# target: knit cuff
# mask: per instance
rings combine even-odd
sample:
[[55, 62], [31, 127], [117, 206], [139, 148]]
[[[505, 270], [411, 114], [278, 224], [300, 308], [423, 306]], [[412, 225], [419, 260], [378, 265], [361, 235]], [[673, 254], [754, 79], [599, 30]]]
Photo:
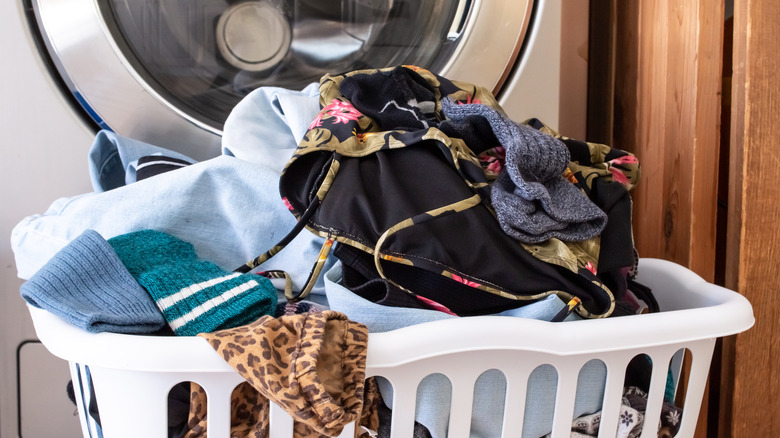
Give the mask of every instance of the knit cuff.
[[171, 328], [177, 335], [190, 336], [248, 324], [264, 315], [274, 314], [276, 306], [277, 292], [268, 279], [257, 275], [226, 272], [210, 262], [200, 262], [194, 263], [183, 263], [176, 265], [160, 266], [152, 271], [139, 275], [139, 281], [149, 292]]
[[69, 323], [90, 332], [151, 333], [164, 327], [165, 321], [149, 295], [130, 274], [109, 244], [94, 230], [86, 230], [57, 253], [40, 270], [21, 286], [20, 295], [30, 304], [48, 311], [60, 317]]
[[108, 241], [129, 271], [148, 292], [176, 335], [188, 336], [246, 324], [264, 315], [274, 313], [277, 299], [277, 291], [268, 279], [254, 274], [243, 274], [225, 271], [213, 263], [198, 259], [193, 246], [169, 234], [152, 230], [143, 230], [114, 237]]

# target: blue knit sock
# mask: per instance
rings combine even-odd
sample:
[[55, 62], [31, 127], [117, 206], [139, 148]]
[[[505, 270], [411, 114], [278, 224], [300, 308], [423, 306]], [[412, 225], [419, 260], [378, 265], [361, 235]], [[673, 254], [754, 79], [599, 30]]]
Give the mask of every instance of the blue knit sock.
[[130, 274], [111, 247], [100, 234], [92, 230], [86, 230], [57, 253], [34, 275], [21, 286], [20, 294], [31, 305], [44, 309], [62, 318], [71, 324], [90, 332], [109, 332], [138, 334], [154, 332], [164, 327], [165, 321], [149, 295]]

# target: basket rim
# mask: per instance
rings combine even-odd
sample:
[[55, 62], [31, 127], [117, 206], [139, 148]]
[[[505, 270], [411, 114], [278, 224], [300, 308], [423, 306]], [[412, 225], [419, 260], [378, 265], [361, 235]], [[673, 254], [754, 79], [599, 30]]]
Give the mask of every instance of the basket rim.
[[[755, 322], [752, 307], [746, 298], [735, 292], [705, 281], [687, 268], [665, 260], [644, 258], [640, 260], [638, 281], [651, 287], [662, 307], [661, 313], [559, 323], [501, 316], [477, 316], [427, 322], [369, 336], [367, 366], [376, 368], [407, 363], [439, 355], [480, 351], [510, 350], [564, 357], [584, 356], [596, 358], [600, 354], [687, 345], [698, 341], [732, 335], [749, 329]], [[156, 336], [109, 333], [90, 333], [70, 325], [60, 318], [44, 310], [28, 305], [38, 337], [52, 354], [68, 361], [110, 368], [160, 372], [196, 371], [201, 372], [233, 372], [232, 368], [215, 352], [204, 338], [188, 336]]]

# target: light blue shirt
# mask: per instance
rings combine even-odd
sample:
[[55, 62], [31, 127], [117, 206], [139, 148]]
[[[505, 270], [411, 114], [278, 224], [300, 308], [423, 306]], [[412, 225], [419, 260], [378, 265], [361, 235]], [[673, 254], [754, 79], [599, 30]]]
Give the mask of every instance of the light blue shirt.
[[[25, 218], [12, 231], [11, 241], [20, 278], [28, 279], [57, 252], [87, 229], [94, 229], [107, 239], [121, 234], [146, 229], [164, 231], [193, 244], [200, 258], [210, 261], [227, 270], [234, 269], [274, 246], [295, 224], [294, 216], [284, 207], [278, 189], [278, 180], [284, 167], [319, 110], [317, 84], [313, 84], [300, 91], [271, 87], [257, 88], [238, 103], [226, 121], [223, 134], [223, 155], [142, 181], [136, 181], [134, 167], [141, 156], [161, 155], [193, 162], [190, 158], [160, 146], [148, 144], [107, 131], [98, 132], [89, 154], [90, 174], [95, 192], [54, 201], [46, 212]], [[296, 286], [303, 286], [324, 240], [305, 230], [280, 253], [263, 265], [261, 269], [280, 269], [289, 272]], [[311, 293], [324, 296], [324, 284], [321, 278]]]
[[[319, 111], [319, 88], [317, 83], [313, 83], [300, 91], [274, 87], [262, 87], [252, 91], [233, 108], [224, 125], [222, 139], [221, 154], [232, 156], [264, 166], [280, 174]], [[153, 145], [104, 130], [98, 132], [89, 152], [89, 171], [94, 191], [101, 192], [135, 182], [138, 159], [145, 156], [160, 155], [183, 160], [193, 164], [196, 160], [177, 152], [167, 149], [162, 145]], [[220, 151], [214, 151], [214, 156], [219, 155]]]
[[[227, 270], [232, 270], [271, 248], [292, 229], [296, 221], [284, 205], [278, 192], [278, 174], [265, 167], [232, 157], [222, 156], [100, 193], [91, 193], [55, 201], [46, 212], [25, 218], [12, 231], [11, 241], [20, 278], [27, 279], [45, 264], [54, 254], [87, 229], [93, 229], [106, 238], [144, 229], [163, 231], [193, 244], [199, 258], [210, 261]], [[296, 286], [303, 286], [317, 258], [323, 239], [304, 229], [287, 247], [260, 268], [287, 270]], [[324, 294], [324, 286], [321, 278], [312, 293]]]
[[190, 163], [195, 163], [193, 159], [181, 154], [164, 148], [128, 138], [107, 130], [102, 130], [97, 133], [89, 152], [89, 172], [94, 192], [101, 192], [113, 189], [136, 181], [136, 171], [139, 158], [146, 156], [159, 155], [180, 159]]
[[225, 122], [222, 140], [222, 153], [264, 166], [280, 174], [320, 110], [319, 101], [319, 86], [314, 82], [299, 92], [275, 87], [261, 87], [251, 92], [234, 107]]

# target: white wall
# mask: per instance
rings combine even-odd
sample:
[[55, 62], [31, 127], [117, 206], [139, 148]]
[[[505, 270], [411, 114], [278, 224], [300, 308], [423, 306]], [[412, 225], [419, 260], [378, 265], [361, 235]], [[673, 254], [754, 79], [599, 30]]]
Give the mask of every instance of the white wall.
[[[26, 216], [43, 212], [55, 198], [91, 191], [87, 168], [87, 152], [94, 137], [68, 109], [59, 93], [45, 75], [25, 26], [20, 2], [0, 1], [0, 42], [4, 59], [0, 67], [0, 184], [0, 438], [18, 437], [17, 406], [17, 349], [25, 340], [36, 339], [24, 302], [19, 296], [19, 287], [22, 282], [16, 275], [16, 268], [10, 245], [10, 236], [13, 226]], [[51, 424], [58, 428], [47, 437], [63, 437], [78, 436], [78, 423], [73, 416], [74, 429], [62, 428], [54, 418], [59, 413], [72, 416], [73, 406], [65, 397], [65, 387], [54, 387], [34, 377], [28, 377], [24, 402], [35, 407], [37, 396], [63, 401], [59, 409], [24, 410], [24, 422]], [[46, 355], [27, 355], [36, 358], [23, 375], [28, 376], [42, 376], [62, 372], [65, 362], [53, 359], [45, 360]], [[31, 432], [23, 438], [43, 438], [44, 432]]]

